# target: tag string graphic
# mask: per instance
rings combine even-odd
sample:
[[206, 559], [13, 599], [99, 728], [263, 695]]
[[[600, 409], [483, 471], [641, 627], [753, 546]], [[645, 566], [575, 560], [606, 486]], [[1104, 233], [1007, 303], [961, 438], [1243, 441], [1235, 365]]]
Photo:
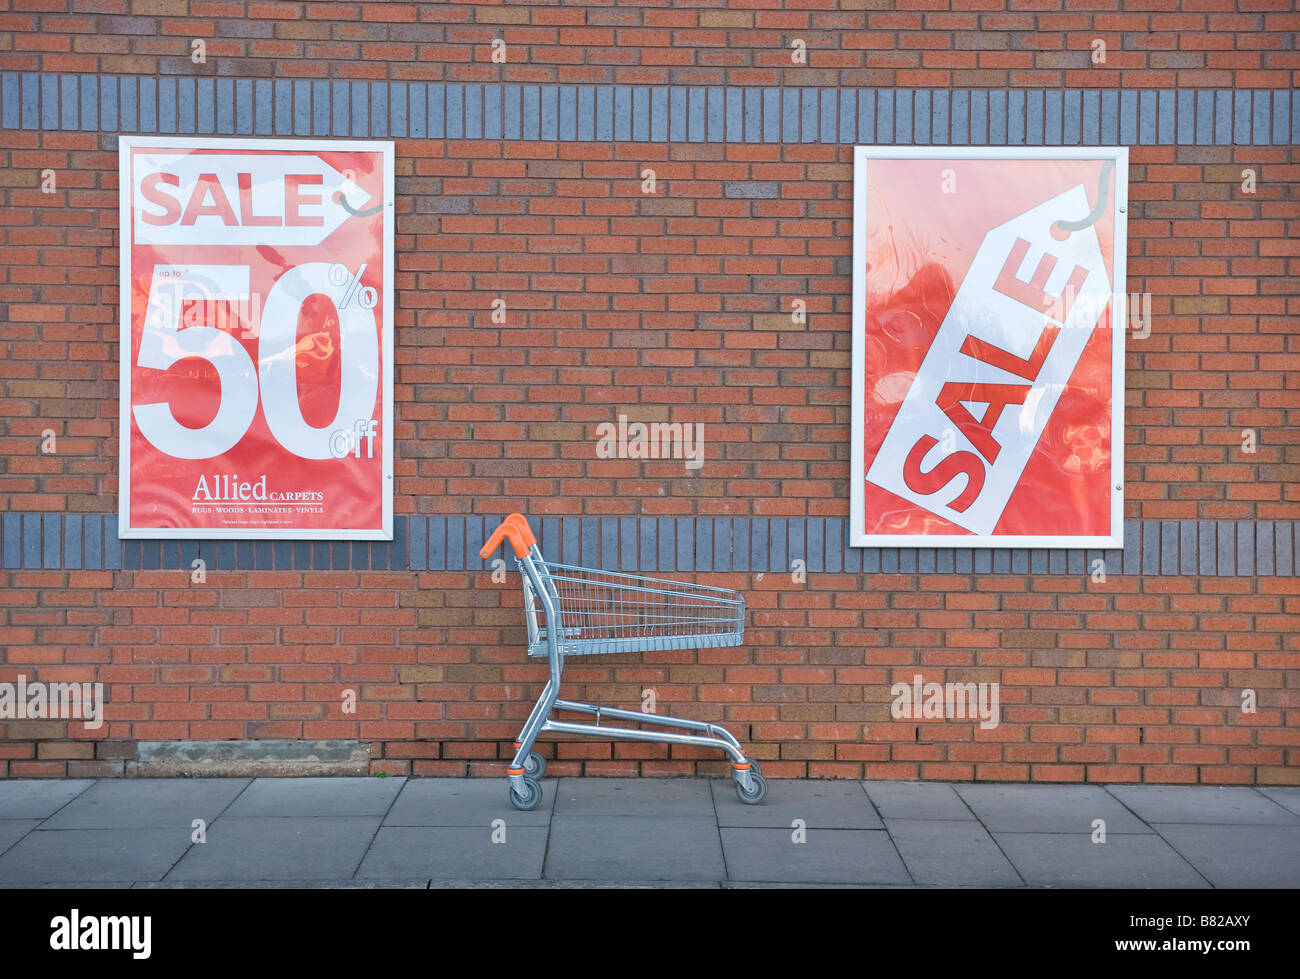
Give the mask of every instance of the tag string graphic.
[[1114, 160], [1108, 159], [1104, 161], [1099, 175], [1098, 198], [1098, 203], [1092, 212], [1082, 219], [1075, 221], [1057, 221], [1054, 226], [1067, 234], [1090, 227], [1099, 220], [1106, 206], [1109, 195], [1109, 179], [1114, 166]]
[[344, 196], [341, 191], [336, 191], [332, 198], [335, 203], [340, 204], [350, 215], [362, 217], [370, 216], [379, 212], [383, 207], [383, 203], [381, 202], [367, 209], [362, 209], [354, 208]]

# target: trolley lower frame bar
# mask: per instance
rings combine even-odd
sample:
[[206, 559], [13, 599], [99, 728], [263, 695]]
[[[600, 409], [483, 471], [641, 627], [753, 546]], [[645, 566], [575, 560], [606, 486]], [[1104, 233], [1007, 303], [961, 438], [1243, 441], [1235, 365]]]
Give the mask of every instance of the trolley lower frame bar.
[[[557, 699], [552, 692], [559, 685], [549, 682], [542, 696], [534, 707], [516, 745], [516, 752], [510, 767], [511, 779], [522, 779], [524, 760], [532, 749], [538, 734], [548, 732], [594, 737], [605, 740], [619, 740], [682, 745], [723, 750], [733, 762], [733, 777], [747, 789], [751, 787], [750, 763], [737, 739], [726, 730], [710, 723]], [[701, 736], [600, 724], [602, 717], [702, 732]], [[596, 724], [576, 723], [549, 719], [552, 709], [595, 715]]]
[[[729, 732], [708, 723], [614, 708], [610, 708], [556, 699], [554, 708], [595, 715], [597, 719], [596, 724], [577, 724], [569, 722], [546, 720], [539, 730], [575, 734], [591, 734], [603, 737], [614, 737], [618, 739], [688, 745], [725, 750], [734, 762], [744, 763], [746, 759], [739, 742]], [[627, 720], [705, 732], [705, 736], [682, 735], [631, 728], [605, 726], [600, 724], [600, 718], [605, 716], [620, 720]]]

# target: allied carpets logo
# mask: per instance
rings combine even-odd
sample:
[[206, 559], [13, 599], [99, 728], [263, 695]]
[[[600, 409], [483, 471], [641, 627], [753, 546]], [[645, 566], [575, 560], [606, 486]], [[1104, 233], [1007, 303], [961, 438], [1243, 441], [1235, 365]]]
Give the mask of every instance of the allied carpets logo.
[[235, 517], [254, 514], [267, 516], [277, 514], [311, 513], [318, 514], [323, 512], [324, 492], [316, 490], [288, 491], [268, 488], [268, 478], [265, 474], [241, 481], [238, 473], [213, 473], [200, 475], [191, 500], [191, 511], [196, 514], [205, 513], [218, 513]]
[[102, 726], [104, 697], [103, 683], [54, 682], [28, 681], [26, 674], [19, 674], [16, 683], [0, 681], [0, 720], [82, 720], [87, 729], [94, 730]]
[[220, 502], [263, 501], [267, 500], [267, 478], [264, 474], [255, 482], [245, 481], [241, 483], [237, 474], [214, 474], [210, 485], [206, 474], [200, 476], [193, 495], [193, 502]]
[[213, 474], [210, 481], [207, 475], [200, 476], [192, 497], [192, 503], [235, 503], [250, 502], [295, 503], [320, 503], [325, 499], [322, 491], [268, 491], [267, 477], [264, 473], [255, 481], [240, 481], [239, 474], [218, 474]]
[[136, 960], [148, 959], [151, 954], [151, 916], [82, 916], [77, 908], [73, 908], [68, 916], [57, 916], [51, 919], [50, 948], [56, 950], [129, 950]]

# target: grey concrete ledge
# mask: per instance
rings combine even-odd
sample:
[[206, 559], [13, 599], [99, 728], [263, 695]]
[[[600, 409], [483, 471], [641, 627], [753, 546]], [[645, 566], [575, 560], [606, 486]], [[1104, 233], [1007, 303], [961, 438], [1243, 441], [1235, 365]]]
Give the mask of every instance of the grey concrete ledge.
[[[684, 517], [543, 517], [532, 519], [543, 554], [555, 562], [647, 574], [724, 572], [791, 573], [799, 560], [808, 574], [934, 573], [971, 574], [1091, 575], [1101, 565], [1107, 575], [1159, 575], [1220, 577], [1295, 576], [1300, 568], [1300, 521], [1126, 520], [1123, 549], [857, 548], [848, 546], [846, 518]], [[312, 570], [483, 571], [506, 550], [482, 561], [478, 550], [499, 521], [495, 516], [396, 516], [393, 541], [196, 541], [118, 540], [116, 515], [9, 513], [0, 516], [0, 570], [191, 570], [201, 558], [205, 570]]]
[[1284, 145], [1300, 135], [1300, 97], [1288, 89], [913, 89], [655, 86], [413, 82], [7, 72], [0, 75], [0, 124], [5, 129], [161, 134], [610, 142], [786, 143], [1055, 146], [1086, 145]]
[[172, 777], [176, 776], [225, 777], [309, 775], [314, 776], [351, 776], [368, 774], [371, 752], [369, 743], [349, 740], [304, 741], [289, 740], [254, 740], [246, 741], [139, 741], [135, 775], [142, 777]]

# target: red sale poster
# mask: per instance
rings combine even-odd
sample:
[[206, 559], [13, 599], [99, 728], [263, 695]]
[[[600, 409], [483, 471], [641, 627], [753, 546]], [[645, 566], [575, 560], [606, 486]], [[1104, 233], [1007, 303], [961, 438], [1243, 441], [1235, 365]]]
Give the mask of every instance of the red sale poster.
[[1126, 148], [990, 149], [860, 147], [855, 150], [853, 348], [852, 543], [857, 546], [1122, 547], [1123, 357], [1127, 183]]
[[394, 156], [392, 142], [120, 137], [121, 250], [121, 445], [119, 531], [122, 538], [392, 539], [392, 441]]

